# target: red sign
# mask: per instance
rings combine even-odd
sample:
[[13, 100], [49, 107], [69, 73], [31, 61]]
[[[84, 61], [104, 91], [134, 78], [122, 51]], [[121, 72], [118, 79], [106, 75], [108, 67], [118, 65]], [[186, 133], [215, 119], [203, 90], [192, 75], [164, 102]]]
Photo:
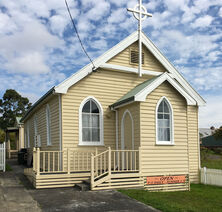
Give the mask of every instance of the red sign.
[[150, 185], [166, 184], [170, 184], [185, 183], [186, 181], [186, 175], [180, 175], [176, 176], [155, 176], [147, 177], [147, 184]]

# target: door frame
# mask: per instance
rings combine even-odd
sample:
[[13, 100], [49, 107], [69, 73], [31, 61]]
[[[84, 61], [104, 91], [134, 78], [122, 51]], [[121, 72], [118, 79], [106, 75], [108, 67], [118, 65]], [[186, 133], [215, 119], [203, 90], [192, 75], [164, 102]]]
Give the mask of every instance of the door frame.
[[[127, 114], [129, 114], [131, 120], [132, 130], [132, 150], [134, 150], [134, 122], [133, 117], [131, 113], [128, 109], [126, 109], [123, 114], [122, 116], [121, 123], [121, 150], [124, 150], [125, 149], [125, 145], [124, 134], [125, 133], [124, 130], [124, 121]], [[125, 160], [122, 160], [122, 167], [125, 167]], [[124, 152], [122, 152], [122, 158], [124, 158]]]

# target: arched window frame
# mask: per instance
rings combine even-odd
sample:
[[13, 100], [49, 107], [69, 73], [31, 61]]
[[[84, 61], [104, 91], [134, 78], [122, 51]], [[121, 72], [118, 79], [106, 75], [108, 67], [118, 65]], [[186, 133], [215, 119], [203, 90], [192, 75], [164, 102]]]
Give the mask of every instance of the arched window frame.
[[[92, 96], [90, 96], [86, 98], [81, 102], [79, 109], [79, 145], [84, 146], [103, 146], [104, 144], [104, 133], [103, 128], [104, 130], [103, 123], [103, 110], [102, 106], [98, 100], [94, 97]], [[99, 115], [100, 131], [100, 142], [90, 142], [82, 141], [82, 110], [86, 102], [88, 101], [90, 100], [94, 101], [94, 102], [97, 106], [98, 107], [100, 116]]]
[[46, 108], [46, 121], [47, 135], [47, 144], [48, 146], [52, 145], [51, 138], [51, 114], [49, 105], [47, 103]]
[[[170, 102], [167, 98], [168, 97], [162, 96], [164, 97], [161, 97], [156, 106], [156, 144], [159, 145], [174, 145], [174, 121], [173, 108]], [[167, 103], [170, 111], [170, 141], [159, 141], [158, 136], [158, 109], [160, 104], [164, 99]]]

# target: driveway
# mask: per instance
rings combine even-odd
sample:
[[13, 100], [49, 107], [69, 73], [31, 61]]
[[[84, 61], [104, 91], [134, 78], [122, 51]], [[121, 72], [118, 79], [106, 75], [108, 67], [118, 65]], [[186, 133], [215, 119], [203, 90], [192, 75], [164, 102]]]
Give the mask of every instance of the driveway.
[[0, 211], [28, 211], [32, 212], [39, 211], [53, 211], [51, 212], [58, 211], [64, 212], [75, 211], [93, 212], [108, 211], [140, 211], [153, 212], [158, 210], [155, 209], [128, 197], [114, 190], [100, 191], [80, 191], [74, 188], [41, 189], [39, 190], [34, 189], [27, 179], [23, 174], [23, 167], [17, 165], [16, 161], [8, 161], [13, 170], [9, 172], [4, 173], [0, 173]]

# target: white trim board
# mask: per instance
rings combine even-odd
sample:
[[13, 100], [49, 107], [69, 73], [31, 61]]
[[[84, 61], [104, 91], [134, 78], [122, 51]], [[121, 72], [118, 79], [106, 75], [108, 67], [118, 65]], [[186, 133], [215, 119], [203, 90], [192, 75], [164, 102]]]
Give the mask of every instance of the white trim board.
[[[143, 33], [142, 34], [142, 42], [147, 48], [157, 59], [167, 70], [167, 71], [173, 75], [172, 77], [175, 78], [184, 89], [197, 103], [197, 105], [202, 106], [206, 103], [203, 99], [190, 85], [182, 76], [176, 69], [164, 56], [160, 51], [147, 36]], [[123, 40], [103, 54], [103, 55], [99, 57], [93, 61], [96, 67], [97, 68], [103, 66], [109, 60], [113, 57], [138, 40], [138, 31], [136, 31]], [[92, 72], [92, 64], [90, 63], [77, 72], [55, 87], [55, 92], [57, 93], [61, 93], [65, 94], [68, 91], [69, 87], [73, 85], [79, 81]]]
[[[100, 68], [111, 70], [115, 70], [120, 71], [129, 72], [138, 74], [138, 69], [136, 68], [129, 67], [123, 66], [112, 64], [105, 63], [101, 65], [100, 64]], [[147, 70], [143, 69], [142, 72], [142, 74], [157, 76], [162, 74], [164, 72], [160, 72], [149, 70]]]
[[165, 72], [164, 74], [163, 74], [155, 80], [153, 82], [138, 93], [135, 96], [134, 102], [135, 101], [145, 101], [147, 96], [148, 95], [155, 89], [164, 82], [167, 81], [185, 98], [187, 102], [187, 105], [196, 105], [196, 101], [183, 89], [180, 85]]

